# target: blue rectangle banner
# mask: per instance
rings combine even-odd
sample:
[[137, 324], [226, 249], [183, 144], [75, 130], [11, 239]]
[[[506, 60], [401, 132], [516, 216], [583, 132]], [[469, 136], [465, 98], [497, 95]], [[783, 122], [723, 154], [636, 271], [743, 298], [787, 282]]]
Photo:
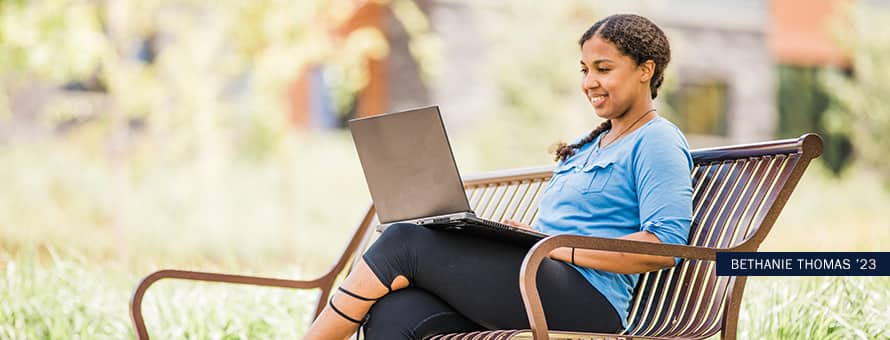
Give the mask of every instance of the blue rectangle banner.
[[890, 252], [718, 252], [716, 259], [716, 276], [890, 276]]

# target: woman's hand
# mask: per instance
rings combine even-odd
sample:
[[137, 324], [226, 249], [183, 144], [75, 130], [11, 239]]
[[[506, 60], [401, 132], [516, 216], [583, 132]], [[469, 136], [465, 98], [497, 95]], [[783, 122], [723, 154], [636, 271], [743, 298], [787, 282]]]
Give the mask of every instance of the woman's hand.
[[531, 230], [533, 228], [529, 225], [515, 220], [509, 219], [504, 219], [501, 223], [505, 224], [519, 228]]

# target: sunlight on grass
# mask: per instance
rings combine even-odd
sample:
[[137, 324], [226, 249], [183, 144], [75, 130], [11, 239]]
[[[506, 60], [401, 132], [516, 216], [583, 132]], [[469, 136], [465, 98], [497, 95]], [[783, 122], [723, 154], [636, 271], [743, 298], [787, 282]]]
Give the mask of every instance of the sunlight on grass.
[[[6, 195], [0, 196], [0, 249], [12, 251], [27, 245], [38, 247], [47, 246], [76, 250], [94, 260], [126, 263], [140, 268], [177, 265], [208, 264], [212, 267], [273, 269], [284, 263], [305, 266], [307, 271], [316, 272], [337, 255], [370, 202], [358, 162], [347, 135], [342, 133], [318, 134], [302, 142], [295, 142], [282, 152], [283, 160], [272, 159], [262, 162], [240, 162], [218, 169], [220, 180], [209, 187], [200, 183], [200, 172], [192, 167], [132, 167], [126, 197], [110, 197], [107, 188], [111, 173], [106, 163], [76, 153], [61, 145], [22, 145], [12, 149], [0, 148], [0, 178], [4, 179]], [[78, 164], [72, 171], [58, 171], [73, 165]]]
[[887, 339], [890, 335], [890, 311], [887, 307], [890, 302], [890, 278], [884, 277], [781, 277], [763, 278], [749, 278], [739, 322], [739, 339]]
[[[15, 255], [3, 254], [4, 270], [0, 285], [0, 339], [121, 339], [134, 337], [127, 310], [129, 297], [137, 278], [134, 274], [118, 267], [100, 269], [78, 260], [63, 259], [50, 252], [52, 260], [39, 264], [35, 253], [26, 251]], [[159, 339], [299, 338], [305, 329], [317, 298], [317, 292], [226, 285], [202, 284], [178, 281], [163, 281], [148, 291], [144, 304], [144, 312], [150, 335]]]

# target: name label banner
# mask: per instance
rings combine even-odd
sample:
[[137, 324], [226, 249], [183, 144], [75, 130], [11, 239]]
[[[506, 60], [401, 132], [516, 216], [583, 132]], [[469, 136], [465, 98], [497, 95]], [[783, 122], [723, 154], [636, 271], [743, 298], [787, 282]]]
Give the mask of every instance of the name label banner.
[[890, 276], [890, 252], [717, 252], [716, 265], [717, 276]]

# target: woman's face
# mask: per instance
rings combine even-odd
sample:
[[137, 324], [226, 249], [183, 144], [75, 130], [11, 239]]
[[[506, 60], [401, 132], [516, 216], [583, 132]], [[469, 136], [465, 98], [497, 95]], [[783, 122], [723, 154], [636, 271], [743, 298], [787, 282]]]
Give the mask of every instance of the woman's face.
[[633, 59], [621, 53], [614, 44], [601, 38], [598, 34], [582, 44], [581, 69], [583, 76], [581, 88], [587, 99], [601, 118], [614, 119], [622, 116], [636, 105], [645, 105], [645, 100], [649, 99], [648, 86], [649, 72], [647, 72], [647, 65], [638, 66]]

